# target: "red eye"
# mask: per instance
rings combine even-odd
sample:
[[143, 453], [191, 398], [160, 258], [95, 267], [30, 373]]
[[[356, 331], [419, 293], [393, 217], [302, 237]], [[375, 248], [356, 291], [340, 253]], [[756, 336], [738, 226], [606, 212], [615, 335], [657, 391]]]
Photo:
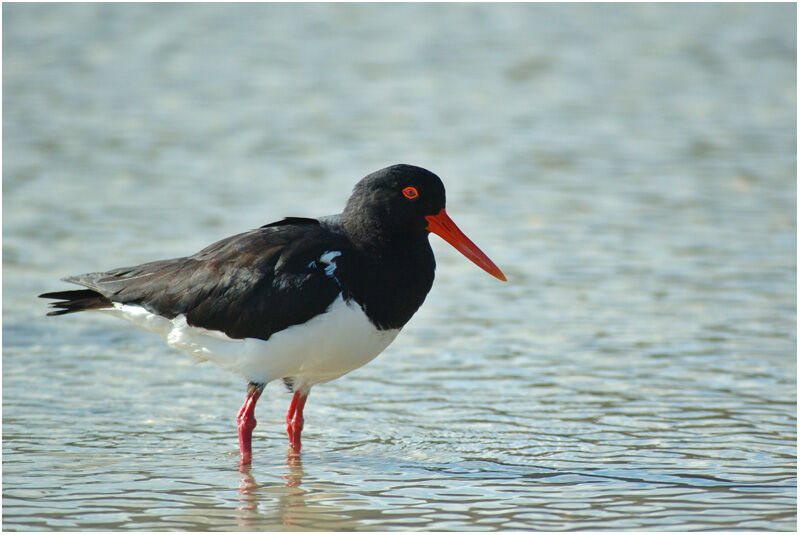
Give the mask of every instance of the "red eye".
[[417, 189], [413, 187], [407, 187], [402, 190], [403, 195], [407, 198], [409, 199], [413, 199], [417, 198], [419, 194], [418, 193]]

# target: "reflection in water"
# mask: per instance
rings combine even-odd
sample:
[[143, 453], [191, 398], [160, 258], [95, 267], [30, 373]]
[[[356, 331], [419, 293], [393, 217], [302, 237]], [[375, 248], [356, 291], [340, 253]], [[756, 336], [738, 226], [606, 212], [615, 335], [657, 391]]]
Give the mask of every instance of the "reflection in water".
[[242, 476], [239, 482], [238, 492], [240, 496], [239, 503], [236, 507], [237, 511], [243, 513], [236, 516], [237, 524], [242, 529], [252, 528], [257, 516], [259, 502], [258, 489], [258, 484], [252, 474], [250, 466], [240, 465], [239, 470]]
[[260, 490], [275, 492], [280, 492], [277, 502], [277, 512], [265, 512], [265, 516], [280, 518], [282, 526], [295, 526], [297, 513], [308, 509], [305, 499], [306, 490], [299, 488], [305, 475], [302, 465], [301, 455], [288, 447], [286, 458], [287, 473], [281, 477], [286, 481], [284, 486], [264, 487], [260, 486], [253, 475], [251, 465], [239, 465], [239, 471], [242, 476], [239, 482], [238, 492], [240, 496], [240, 504], [235, 508], [245, 514], [237, 516], [238, 524], [241, 528], [252, 528], [259, 520], [259, 502], [262, 498]]
[[286, 475], [282, 476], [285, 481], [286, 491], [280, 496], [278, 506], [283, 525], [286, 526], [291, 526], [296, 524], [298, 515], [307, 510], [307, 505], [305, 499], [306, 491], [299, 487], [305, 474], [302, 467], [302, 463], [300, 454], [288, 448], [286, 459], [286, 464], [288, 469]]
[[286, 462], [288, 469], [287, 475], [283, 476], [286, 481], [286, 487], [297, 487], [302, 483], [302, 479], [305, 474], [303, 470], [301, 457], [300, 453], [296, 452], [292, 448], [288, 448]]

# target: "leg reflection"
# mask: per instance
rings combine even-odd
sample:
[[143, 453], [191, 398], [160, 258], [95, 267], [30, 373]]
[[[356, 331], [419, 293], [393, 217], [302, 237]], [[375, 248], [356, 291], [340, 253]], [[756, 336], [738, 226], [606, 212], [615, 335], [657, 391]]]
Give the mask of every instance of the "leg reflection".
[[[334, 482], [320, 482], [315, 472], [317, 464], [307, 459], [314, 466], [313, 475], [306, 477], [300, 453], [289, 446], [285, 459], [285, 469], [281, 468], [280, 457], [273, 459], [277, 463], [271, 464], [264, 461], [254, 470], [262, 470], [260, 477], [261, 483], [257, 483], [249, 465], [239, 468], [237, 530], [242, 531], [275, 531], [298, 530], [359, 531], [363, 528], [346, 505], [337, 505], [336, 497], [344, 498], [350, 496], [348, 503], [358, 499], [358, 493], [349, 495], [346, 487], [341, 487]], [[325, 488], [325, 497], [322, 504], [312, 491], [316, 488]]]
[[297, 487], [302, 483], [302, 479], [305, 475], [302, 465], [302, 461], [300, 453], [292, 447], [287, 450], [286, 463], [288, 469], [287, 474], [283, 477], [286, 481], [286, 487]]
[[237, 517], [240, 527], [244, 528], [252, 524], [258, 509], [258, 495], [257, 491], [259, 486], [252, 474], [249, 465], [240, 465], [239, 470], [242, 476], [239, 481], [238, 492], [240, 496], [239, 500], [240, 504], [235, 508], [244, 514]]

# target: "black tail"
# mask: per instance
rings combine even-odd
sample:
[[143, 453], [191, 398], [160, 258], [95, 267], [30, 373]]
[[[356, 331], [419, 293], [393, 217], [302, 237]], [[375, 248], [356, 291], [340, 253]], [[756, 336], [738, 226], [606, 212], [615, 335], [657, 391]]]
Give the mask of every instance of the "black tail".
[[37, 296], [41, 298], [60, 300], [57, 302], [51, 303], [49, 307], [57, 309], [48, 313], [47, 316], [53, 316], [93, 309], [107, 308], [112, 305], [111, 301], [96, 291], [88, 289], [74, 290], [45, 293]]

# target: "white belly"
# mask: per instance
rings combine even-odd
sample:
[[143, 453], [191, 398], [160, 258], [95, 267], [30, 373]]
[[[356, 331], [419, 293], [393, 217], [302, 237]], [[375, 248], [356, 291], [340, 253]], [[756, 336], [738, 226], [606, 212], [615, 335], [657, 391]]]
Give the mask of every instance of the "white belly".
[[284, 377], [294, 377], [296, 390], [335, 379], [371, 361], [390, 344], [399, 333], [399, 329], [378, 330], [355, 302], [347, 303], [339, 295], [326, 311], [302, 324], [292, 326], [274, 334], [267, 341], [255, 338], [233, 339], [221, 332], [189, 326], [182, 314], [171, 320], [154, 314], [139, 306], [115, 304], [114, 308], [104, 310], [146, 329], [161, 334], [170, 346], [184, 351], [197, 360], [209, 360], [254, 382], [265, 383]]

